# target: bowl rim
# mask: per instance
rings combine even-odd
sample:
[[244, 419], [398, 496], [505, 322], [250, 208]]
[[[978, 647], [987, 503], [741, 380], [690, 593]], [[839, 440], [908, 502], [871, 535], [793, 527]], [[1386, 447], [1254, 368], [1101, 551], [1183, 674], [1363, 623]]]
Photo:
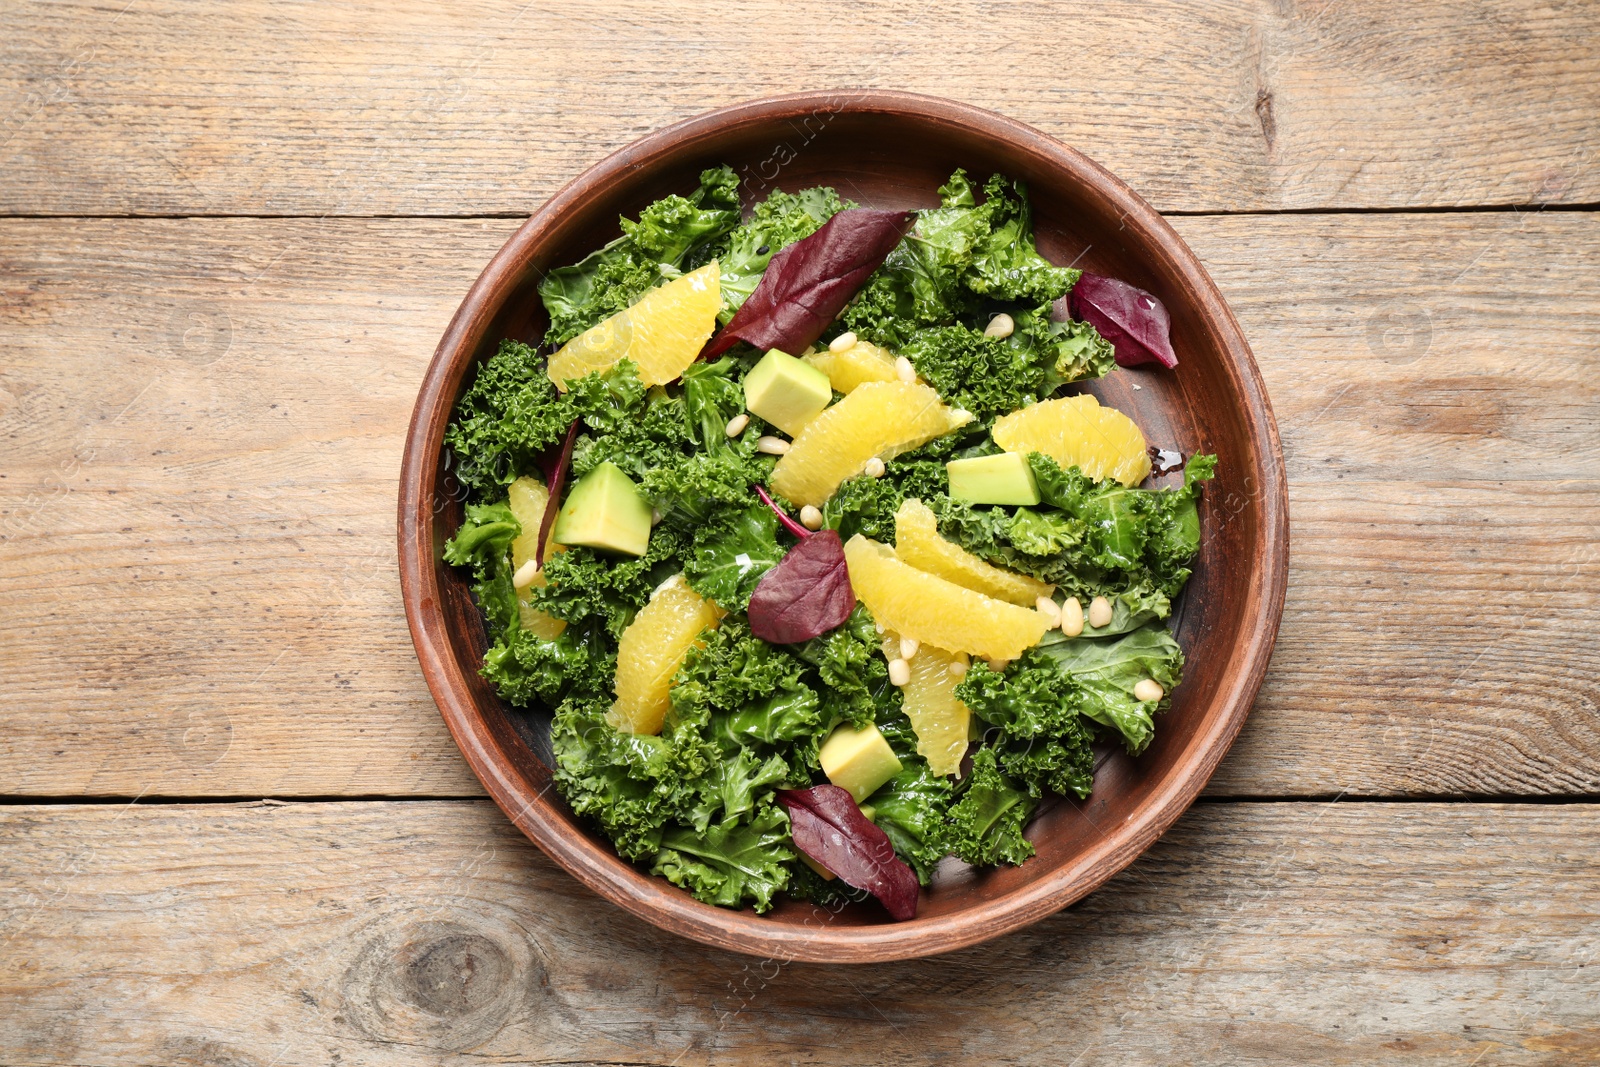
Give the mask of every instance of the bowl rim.
[[[1162, 216], [1118, 178], [1078, 151], [1023, 123], [981, 108], [929, 95], [880, 90], [832, 90], [766, 97], [707, 112], [659, 129], [612, 153], [565, 184], [516, 230], [475, 280], [443, 335], [424, 376], [407, 434], [399, 482], [397, 532], [402, 597], [409, 627], [427, 684], [454, 740], [494, 802], [529, 839], [591, 890], [658, 927], [722, 949], [776, 959], [824, 962], [884, 962], [939, 954], [981, 943], [1037, 921], [1081, 899], [1121, 871], [1160, 837], [1197, 797], [1242, 727], [1267, 670], [1283, 609], [1288, 571], [1288, 517], [1285, 470], [1275, 420], [1255, 359], [1232, 313], [1200, 261]], [[774, 923], [757, 915], [701, 903], [684, 891], [621, 860], [540, 793], [529, 798], [517, 767], [497, 746], [470, 696], [469, 684], [452, 655], [436, 576], [432, 524], [438, 454], [455, 398], [445, 387], [470, 338], [487, 325], [520, 278], [531, 252], [570, 208], [617, 177], [690, 149], [705, 138], [734, 129], [761, 125], [819, 109], [920, 119], [1002, 141], [1084, 181], [1109, 200], [1198, 301], [1197, 310], [1228, 356], [1222, 361], [1257, 446], [1255, 471], [1265, 565], [1252, 569], [1236, 662], [1212, 703], [1223, 708], [1193, 739], [1188, 773], [1171, 774], [1128, 819], [1070, 862], [1020, 888], [945, 916], [876, 925]]]

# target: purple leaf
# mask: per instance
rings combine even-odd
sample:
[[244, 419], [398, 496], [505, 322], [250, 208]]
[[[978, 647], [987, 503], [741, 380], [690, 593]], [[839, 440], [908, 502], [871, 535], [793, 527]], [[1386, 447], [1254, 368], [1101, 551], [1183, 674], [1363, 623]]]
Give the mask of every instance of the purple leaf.
[[701, 358], [713, 358], [742, 340], [762, 349], [776, 348], [796, 356], [816, 341], [865, 281], [881, 264], [913, 224], [915, 212], [857, 208], [840, 211], [812, 235], [790, 245], [773, 256], [759, 284], [731, 320], [705, 347]]
[[575, 418], [567, 431], [560, 451], [545, 473], [549, 493], [545, 510], [541, 520], [536, 549], [536, 566], [542, 568], [547, 545], [555, 519], [559, 511], [561, 495], [565, 484], [575, 440], [581, 421]]
[[841, 540], [835, 530], [823, 529], [794, 545], [778, 564], [764, 574], [755, 587], [747, 611], [752, 635], [776, 645], [805, 642], [841, 625], [857, 604], [850, 582]]
[[1075, 317], [1090, 324], [1113, 345], [1116, 361], [1120, 366], [1129, 367], [1157, 361], [1169, 369], [1179, 363], [1170, 342], [1170, 317], [1164, 305], [1152, 294], [1117, 279], [1084, 273], [1069, 294], [1069, 307]]
[[789, 814], [795, 846], [850, 886], [873, 893], [896, 920], [908, 920], [915, 917], [919, 888], [917, 877], [896, 855], [886, 833], [867, 819], [847, 790], [829, 783], [802, 789], [776, 791], [776, 798]]

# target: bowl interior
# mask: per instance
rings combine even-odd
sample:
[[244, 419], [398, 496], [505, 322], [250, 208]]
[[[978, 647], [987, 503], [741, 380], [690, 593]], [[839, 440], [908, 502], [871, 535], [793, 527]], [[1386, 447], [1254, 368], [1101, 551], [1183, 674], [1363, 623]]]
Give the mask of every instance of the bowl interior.
[[[1115, 873], [1164, 830], [1196, 794], [1237, 732], [1259, 685], [1281, 610], [1286, 547], [1281, 464], [1270, 413], [1251, 356], [1228, 312], [1193, 256], [1150, 208], [1094, 164], [1032, 130], [974, 109], [898, 94], [785, 98], [705, 116], [649, 137], [579, 177], [524, 226], [486, 270], [441, 344], [417, 410], [402, 488], [401, 540], [408, 609], [426, 672], [451, 729], [497, 801], [528, 834], [588, 884], [644, 917], [704, 941], [759, 954], [832, 960], [893, 958], [946, 950], [1001, 933], [1070, 903]], [[618, 234], [618, 220], [662, 196], [692, 189], [702, 168], [723, 163], [740, 172], [747, 204], [771, 191], [827, 184], [864, 207], [923, 207], [937, 204], [937, 189], [958, 166], [979, 180], [996, 171], [1024, 180], [1030, 189], [1039, 249], [1053, 261], [1119, 277], [1158, 295], [1171, 313], [1178, 369], [1121, 369], [1081, 388], [1134, 417], [1153, 446], [1219, 454], [1218, 475], [1201, 499], [1202, 548], [1172, 622], [1187, 657], [1185, 676], [1149, 750], [1136, 760], [1109, 746], [1103, 750], [1089, 800], [1047, 802], [1027, 832], [1039, 855], [1020, 867], [979, 872], [948, 859], [922, 897], [916, 921], [892, 925], [875, 904], [834, 912], [788, 901], [764, 917], [710, 908], [619, 860], [599, 833], [572, 817], [550, 785], [547, 716], [505, 706], [476, 672], [486, 643], [483, 624], [463, 576], [440, 561], [440, 548], [461, 521], [461, 501], [439, 440], [450, 409], [478, 365], [505, 336], [537, 343], [547, 322], [535, 288], [544, 270], [573, 262]]]

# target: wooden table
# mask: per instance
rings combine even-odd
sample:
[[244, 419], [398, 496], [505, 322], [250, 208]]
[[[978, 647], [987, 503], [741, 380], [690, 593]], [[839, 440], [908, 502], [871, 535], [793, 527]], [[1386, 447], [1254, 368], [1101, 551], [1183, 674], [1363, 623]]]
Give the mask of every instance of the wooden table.
[[[1600, 733], [1594, 685], [1600, 617], [1600, 7], [1584, 2], [976, 4], [681, 3], [378, 3], [363, 12], [314, 3], [65, 2], [4, 7], [0, 188], [0, 1061], [6, 1064], [863, 1063], [1600, 1063]], [[604, 153], [677, 118], [757, 95], [837, 84], [948, 94], [1026, 121], [1088, 152], [1165, 211], [1213, 272], [1252, 341], [1279, 417], [1291, 486], [1294, 568], [1276, 659], [1249, 724], [1200, 803], [1148, 854], [1093, 897], [1026, 932], [942, 959], [857, 969], [764, 963], [675, 941], [591, 896], [511, 829], [466, 769], [423, 686], [399, 603], [392, 518], [402, 435], [425, 364], [454, 307], [487, 258], [546, 195]]]

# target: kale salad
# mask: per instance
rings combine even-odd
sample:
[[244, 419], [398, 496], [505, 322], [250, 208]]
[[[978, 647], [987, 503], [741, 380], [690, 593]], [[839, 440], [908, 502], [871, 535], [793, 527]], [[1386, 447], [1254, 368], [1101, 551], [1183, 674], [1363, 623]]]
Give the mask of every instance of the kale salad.
[[959, 169], [939, 191], [940, 206], [912, 212], [859, 208], [827, 187], [773, 192], [744, 210], [733, 170], [707, 169], [694, 191], [653, 202], [610, 243], [540, 283], [550, 325], [540, 345], [504, 340], [459, 401], [444, 442], [468, 504], [445, 560], [470, 570], [491, 641], [481, 671], [508, 704], [549, 709], [557, 789], [626, 858], [711, 904], [769, 910], [779, 895], [819, 902], [876, 897], [895, 920], [914, 917], [919, 888], [948, 856], [975, 866], [1024, 863], [1035, 852], [1024, 831], [1044, 798], [1091, 793], [1097, 740], [1144, 751], [1180, 677], [1184, 655], [1166, 624], [1200, 543], [1197, 495], [1216, 457], [1192, 456], [1176, 488], [1144, 489], [1154, 453], [1132, 419], [1067, 385], [1139, 363], [1177, 364], [1161, 302], [1129, 284], [1050, 263], [1036, 249], [1025, 188], [999, 174], [978, 185]]

